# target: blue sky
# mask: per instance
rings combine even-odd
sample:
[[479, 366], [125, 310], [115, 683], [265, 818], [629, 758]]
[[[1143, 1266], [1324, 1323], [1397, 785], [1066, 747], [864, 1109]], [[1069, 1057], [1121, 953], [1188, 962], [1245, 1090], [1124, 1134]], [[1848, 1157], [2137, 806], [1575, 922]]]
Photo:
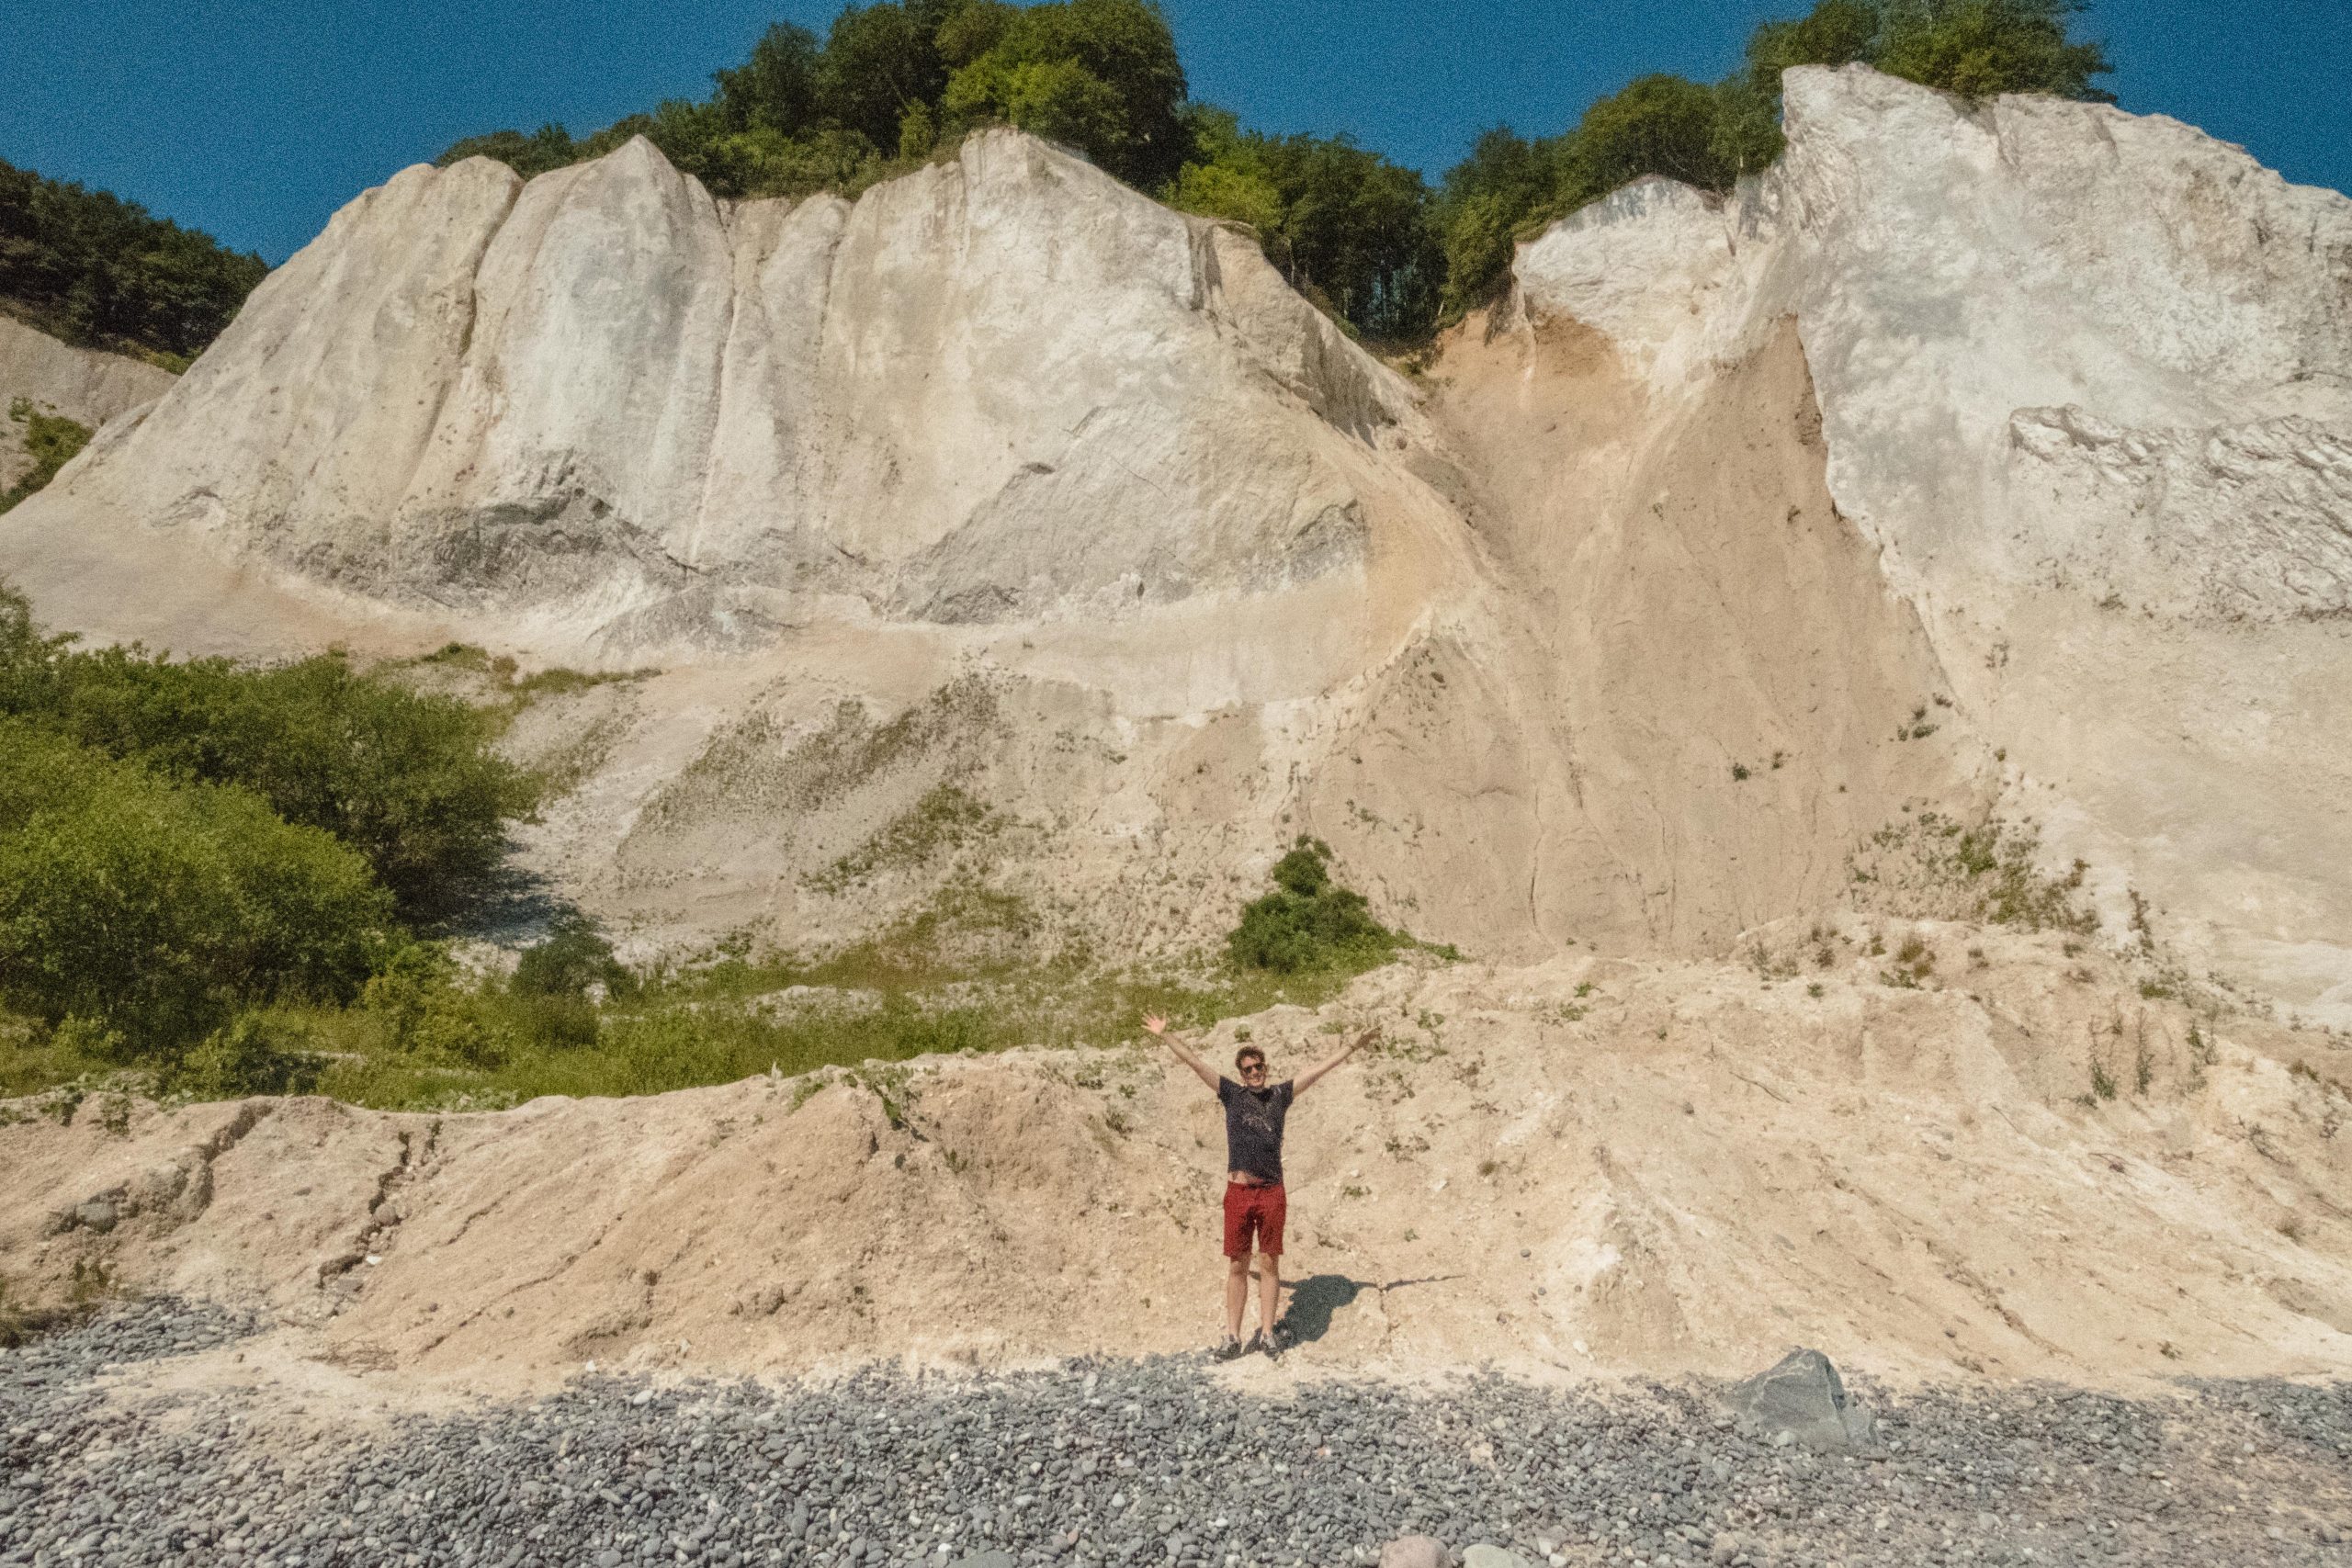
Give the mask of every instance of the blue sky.
[[[0, 158], [121, 194], [276, 262], [300, 248], [348, 197], [465, 133], [554, 120], [583, 132], [666, 96], [706, 95], [712, 68], [739, 60], [769, 20], [789, 17], [821, 30], [839, 0], [449, 0], [448, 4], [82, 0], [82, 4], [16, 6], [0, 56]], [[1435, 177], [1487, 126], [1506, 121], [1532, 135], [1560, 130], [1594, 97], [1648, 70], [1712, 78], [1731, 69], [1755, 20], [1801, 12], [1810, 0], [1662, 0], [1609, 5], [1579, 0], [1165, 0], [1196, 96], [1227, 105], [1259, 129], [1347, 133]], [[2352, 187], [2352, 2], [2337, 0], [2098, 0], [2084, 24], [2119, 67], [2108, 84], [2132, 110], [2168, 113], [2241, 144], [2296, 181]]]

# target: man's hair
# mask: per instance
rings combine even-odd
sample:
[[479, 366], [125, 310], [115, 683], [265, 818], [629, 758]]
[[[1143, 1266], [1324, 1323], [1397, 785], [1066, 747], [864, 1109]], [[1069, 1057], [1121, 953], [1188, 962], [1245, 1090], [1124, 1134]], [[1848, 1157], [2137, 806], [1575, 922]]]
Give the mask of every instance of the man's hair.
[[1248, 1063], [1254, 1060], [1263, 1065], [1267, 1060], [1266, 1054], [1261, 1049], [1253, 1045], [1245, 1044], [1237, 1053], [1235, 1059], [1236, 1071], [1245, 1070]]

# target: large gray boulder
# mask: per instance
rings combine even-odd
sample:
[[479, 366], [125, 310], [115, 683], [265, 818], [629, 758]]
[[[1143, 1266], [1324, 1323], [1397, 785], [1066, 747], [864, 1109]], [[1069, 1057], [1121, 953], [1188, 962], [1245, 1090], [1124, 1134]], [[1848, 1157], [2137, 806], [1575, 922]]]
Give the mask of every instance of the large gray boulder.
[[1850, 1399], [1833, 1363], [1820, 1351], [1799, 1348], [1762, 1373], [1733, 1386], [1725, 1399], [1736, 1414], [1776, 1438], [1781, 1434], [1817, 1452], [1880, 1457], [1885, 1452], [1876, 1435], [1874, 1417]]

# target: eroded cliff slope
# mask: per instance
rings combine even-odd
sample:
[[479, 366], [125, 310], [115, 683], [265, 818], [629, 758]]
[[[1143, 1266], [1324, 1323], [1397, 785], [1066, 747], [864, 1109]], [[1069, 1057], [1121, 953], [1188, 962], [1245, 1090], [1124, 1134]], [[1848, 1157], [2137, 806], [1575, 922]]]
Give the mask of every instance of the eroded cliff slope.
[[[2352, 1017], [2352, 858], [2343, 818], [2352, 201], [2292, 186], [2188, 127], [2077, 104], [2004, 98], [1977, 108], [1855, 67], [1790, 74], [1788, 158], [1729, 204], [1655, 180], [1620, 193], [1521, 247], [1511, 309], [1455, 335], [1418, 382], [1368, 356], [1286, 288], [1243, 231], [1166, 210], [1050, 146], [1005, 131], [855, 201], [717, 203], [643, 143], [526, 184], [489, 162], [408, 171], [356, 201], [266, 286], [186, 378], [0, 526], [0, 563], [59, 624], [195, 649], [420, 649], [459, 636], [542, 661], [660, 671], [532, 718], [584, 781], [526, 845], [565, 892], [656, 946], [745, 928], [785, 945], [836, 941], [968, 885], [1019, 896], [1035, 931], [1132, 954], [1207, 942], [1293, 833], [1320, 834], [1391, 919], [1504, 961], [1582, 946], [1718, 953], [1743, 930], [1841, 902], [1857, 845], [1918, 811], [2031, 821], [2057, 863], [2082, 855], [2113, 942], [2163, 939], [2312, 1015]], [[943, 784], [990, 812], [986, 844], [933, 859], [875, 852]]]

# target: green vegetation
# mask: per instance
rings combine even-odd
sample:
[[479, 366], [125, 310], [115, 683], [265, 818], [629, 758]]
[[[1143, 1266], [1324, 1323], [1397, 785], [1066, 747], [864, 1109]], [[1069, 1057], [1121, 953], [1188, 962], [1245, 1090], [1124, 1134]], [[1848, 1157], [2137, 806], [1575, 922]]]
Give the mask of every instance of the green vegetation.
[[786, 22], [769, 27], [743, 64], [714, 73], [715, 91], [707, 100], [670, 100], [580, 139], [553, 125], [530, 134], [506, 130], [458, 141], [441, 154], [442, 164], [476, 154], [499, 158], [526, 175], [603, 154], [639, 133], [722, 197], [798, 196], [824, 187], [854, 193], [878, 177], [913, 166], [978, 125], [1011, 123], [1076, 148], [1117, 176], [1148, 189], [1172, 177], [1188, 146], [1179, 114], [1187, 88], [1171, 34], [1158, 8], [1143, 0], [1063, 0], [1021, 8], [987, 0], [883, 0], [841, 11], [821, 44], [809, 30]]
[[56, 1027], [72, 1021], [107, 1054], [165, 1052], [204, 1037], [248, 999], [293, 993], [342, 998], [354, 995], [390, 931], [391, 904], [360, 855], [321, 830], [281, 821], [259, 797], [239, 788], [170, 780], [138, 761], [119, 760], [21, 719], [0, 719], [0, 988], [8, 1003]]
[[1273, 890], [1244, 908], [1240, 922], [1228, 938], [1229, 952], [1237, 966], [1290, 975], [1335, 972], [1355, 974], [1387, 961], [1408, 939], [1382, 926], [1372, 918], [1365, 897], [1333, 882], [1329, 872], [1329, 848], [1321, 841], [1301, 835], [1272, 869]]
[[388, 957], [352, 1001], [290, 998], [250, 1008], [162, 1070], [125, 1076], [119, 1058], [92, 1049], [70, 1029], [0, 1040], [0, 1093], [81, 1095], [106, 1082], [190, 1097], [308, 1091], [386, 1109], [494, 1110], [543, 1095], [606, 1096], [658, 1093], [770, 1073], [795, 1075], [944, 1053], [989, 1052], [1018, 1045], [1114, 1045], [1133, 1039], [1139, 1017], [1159, 1011], [1193, 1028], [1286, 1001], [1314, 1007], [1340, 992], [1355, 971], [1339, 966], [1291, 975], [1227, 965], [1109, 974], [1072, 958], [970, 959], [967, 923], [1005, 918], [1001, 894], [989, 900], [954, 897], [842, 953], [820, 958], [750, 958], [741, 945], [639, 977], [618, 966], [594, 927], [569, 921], [525, 955], [512, 977], [468, 976], [442, 943], [408, 943]]
[[0, 513], [5, 513], [20, 502], [46, 486], [86, 445], [93, 432], [71, 419], [39, 412], [26, 398], [16, 398], [11, 403], [7, 415], [12, 422], [25, 425], [25, 445], [34, 465], [17, 483], [0, 493]]
[[141, 354], [177, 370], [216, 337], [269, 269], [258, 256], [227, 251], [208, 235], [151, 216], [139, 205], [71, 183], [53, 181], [0, 160], [0, 301], [69, 343]]
[[[2040, 836], [2030, 825], [1990, 822], [1973, 828], [1931, 810], [1875, 831], [1851, 862], [1852, 883], [1871, 889], [1872, 901], [1916, 915], [1997, 924], [2030, 931], [2053, 931], [2084, 936], [2098, 929], [2098, 913], [2082, 899], [2088, 863], [2076, 859], [2064, 873], [2048, 873], [2039, 867]], [[2078, 948], [2070, 941], [2065, 950], [2070, 957]]]
[[225, 785], [249, 792], [286, 822], [323, 831], [358, 852], [409, 921], [445, 918], [478, 895], [499, 865], [507, 821], [528, 813], [537, 801], [537, 783], [489, 751], [500, 719], [452, 698], [424, 694], [331, 655], [257, 669], [218, 659], [177, 661], [133, 647], [83, 650], [37, 631], [23, 598], [0, 588], [0, 715], [23, 719], [109, 757], [134, 761], [174, 784]]
[[331, 656], [258, 669], [218, 660], [176, 663], [134, 648], [83, 651], [36, 628], [23, 598], [0, 588], [0, 1004], [18, 1016], [0, 1080], [12, 1089], [105, 1066], [141, 1065], [200, 1088], [287, 1087], [316, 1067], [249, 1017], [255, 1008], [349, 1004], [418, 953], [404, 926], [458, 909], [497, 870], [506, 822], [532, 807], [537, 783], [488, 751], [496, 719], [452, 699], [422, 694]]
[[[1340, 138], [1244, 131], [1231, 114], [1192, 99], [1169, 24], [1152, 0], [1054, 0], [1023, 7], [991, 0], [882, 0], [842, 10], [822, 39], [790, 22], [770, 26], [741, 63], [716, 71], [708, 98], [668, 100], [582, 137], [559, 125], [493, 131], [456, 141], [437, 161], [488, 155], [530, 176], [608, 152], [639, 133], [723, 197], [849, 194], [952, 150], [977, 127], [1013, 124], [1078, 150], [1110, 173], [1183, 209], [1250, 224], [1289, 280], [1359, 333], [1403, 345], [1487, 299], [1505, 275], [1514, 240], [1642, 175], [1663, 175], [1719, 192], [1779, 155], [1779, 74], [1791, 64], [1859, 62], [1970, 97], [2020, 91], [2104, 100], [2092, 80], [2109, 70], [2098, 46], [2069, 34], [2082, 0], [1821, 0], [1804, 17], [1758, 26], [1740, 70], [1713, 85], [1648, 74], [1591, 105], [1571, 129], [1534, 141], [1498, 127], [1432, 192], [1420, 175]], [[177, 370], [219, 334], [268, 267], [117, 197], [0, 163], [0, 303], [71, 342], [134, 352]]]

